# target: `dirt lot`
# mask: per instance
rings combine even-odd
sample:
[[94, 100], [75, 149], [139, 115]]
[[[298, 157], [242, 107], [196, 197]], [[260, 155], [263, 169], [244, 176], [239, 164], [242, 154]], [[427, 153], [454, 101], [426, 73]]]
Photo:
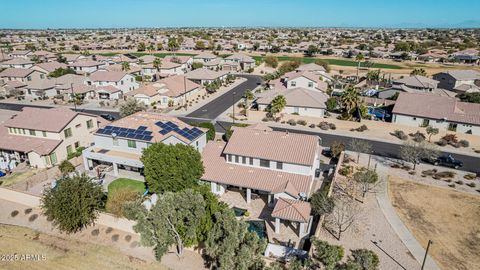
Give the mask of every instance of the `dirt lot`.
[[[28, 268], [39, 269], [167, 269], [159, 264], [146, 262], [136, 258], [128, 256], [113, 248], [79, 242], [74, 240], [68, 240], [61, 238], [40, 233], [26, 228], [7, 225], [0, 225], [0, 248], [2, 256], [10, 254], [24, 255], [28, 254], [33, 255], [40, 255], [37, 260], [25, 261], [4, 261], [10, 258], [2, 257], [0, 263], [0, 269], [24, 269]], [[41, 255], [45, 255], [42, 259]]]
[[395, 177], [391, 177], [389, 181], [389, 192], [392, 203], [403, 222], [425, 248], [429, 239], [433, 240], [430, 253], [442, 269], [458, 269], [462, 270], [473, 269], [480, 269], [480, 230], [477, 226], [480, 222], [480, 197], [443, 188], [420, 184]]

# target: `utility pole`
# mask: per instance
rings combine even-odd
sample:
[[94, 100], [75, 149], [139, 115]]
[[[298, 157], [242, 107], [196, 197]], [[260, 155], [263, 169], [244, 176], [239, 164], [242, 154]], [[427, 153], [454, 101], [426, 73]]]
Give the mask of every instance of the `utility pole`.
[[235, 96], [236, 92], [234, 90], [232, 97], [232, 108], [233, 112], [232, 116], [233, 122], [233, 126], [235, 123]]
[[433, 244], [433, 241], [431, 240], [429, 240], [427, 246], [425, 254], [421, 268], [421, 270], [424, 270], [424, 268], [428, 254], [429, 249], [431, 244]]
[[73, 83], [70, 84], [71, 88], [71, 93], [74, 105], [75, 112], [77, 109], [76, 103], [76, 99], [73, 89]]

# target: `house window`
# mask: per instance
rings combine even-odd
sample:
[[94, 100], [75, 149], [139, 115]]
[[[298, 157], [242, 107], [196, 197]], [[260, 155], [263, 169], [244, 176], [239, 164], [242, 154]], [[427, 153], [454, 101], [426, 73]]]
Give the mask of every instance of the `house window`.
[[75, 142], [74, 145], [75, 149], [79, 148], [80, 144], [79, 146], [79, 142]]
[[13, 129], [12, 128], [8, 128], [9, 133], [12, 134], [13, 133]]
[[29, 77], [28, 75], [27, 80], [27, 81], [31, 81], [32, 80], [30, 75]]
[[91, 120], [89, 120], [86, 122], [87, 126], [88, 129], [93, 128], [93, 121]]
[[252, 164], [253, 166], [253, 158], [250, 157], [249, 160], [251, 161], [249, 162], [251, 166]]
[[242, 158], [242, 164], [246, 164], [246, 158], [244, 155]]
[[128, 140], [128, 147], [132, 148], [136, 148], [136, 141], [132, 140]]
[[291, 81], [291, 86], [294, 87], [296, 86], [296, 81]]
[[229, 154], [228, 156], [227, 154], [228, 162], [232, 162], [232, 155]]
[[270, 166], [270, 161], [268, 160], [260, 159], [260, 165], [261, 167], [265, 167], [269, 168]]
[[31, 130], [30, 128], [29, 133], [31, 136], [36, 136], [36, 134], [35, 130]]
[[216, 192], [221, 192], [221, 188], [222, 189], [220, 184], [217, 184], [216, 187]]
[[124, 81], [122, 79], [121, 84], [122, 85], [124, 85]]
[[119, 143], [118, 138], [113, 138], [113, 145], [115, 146], [119, 146]]
[[45, 163], [47, 166], [51, 164], [50, 161], [50, 157], [48, 156], [44, 156], [45, 162]]
[[277, 162], [276, 167], [278, 170], [283, 170], [283, 162]]
[[43, 79], [44, 79], [44, 74], [40, 74], [40, 78]]
[[72, 147], [73, 146], [69, 145], [66, 147], [67, 153], [67, 154], [71, 154], [73, 151]]
[[50, 158], [52, 165], [57, 163], [57, 157], [55, 152], [53, 152], [50, 156]]
[[67, 128], [69, 129], [65, 129], [64, 132], [65, 138], [68, 138], [72, 136], [72, 133], [71, 128]]
[[46, 131], [42, 131], [42, 133], [43, 137], [47, 137], [47, 132]]
[[313, 88], [313, 82], [308, 82], [308, 86], [309, 88]]
[[76, 128], [80, 128], [81, 126], [81, 124], [78, 124], [74, 127]]
[[26, 130], [24, 129], [23, 129], [19, 130], [19, 132], [20, 134], [20, 130], [24, 135], [26, 134]]
[[235, 163], [239, 163], [239, 157], [237, 154], [235, 157]]

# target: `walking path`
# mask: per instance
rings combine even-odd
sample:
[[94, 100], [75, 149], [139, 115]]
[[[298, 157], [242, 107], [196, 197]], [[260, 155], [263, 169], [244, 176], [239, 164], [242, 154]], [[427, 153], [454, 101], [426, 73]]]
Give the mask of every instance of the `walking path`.
[[[385, 177], [385, 183], [381, 189], [376, 193], [376, 197], [379, 205], [385, 217], [393, 229], [404, 244], [419, 263], [422, 264], [424, 257], [425, 253], [425, 249], [421, 246], [412, 234], [408, 229], [403, 223], [397, 214], [391, 203], [388, 193], [388, 172], [387, 167], [383, 166], [382, 161], [378, 162], [379, 156], [374, 158], [377, 168], [377, 172], [380, 176]], [[434, 270], [440, 270], [439, 266], [435, 262], [430, 256], [428, 256], [425, 265], [425, 269]]]

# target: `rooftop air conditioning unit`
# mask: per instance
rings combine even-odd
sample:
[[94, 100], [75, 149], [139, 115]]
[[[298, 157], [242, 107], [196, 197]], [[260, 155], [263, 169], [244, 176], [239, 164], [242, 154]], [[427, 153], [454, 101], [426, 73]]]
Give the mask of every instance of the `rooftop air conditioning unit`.
[[306, 197], [306, 193], [304, 192], [300, 192], [299, 194], [300, 200], [305, 201], [307, 196]]

